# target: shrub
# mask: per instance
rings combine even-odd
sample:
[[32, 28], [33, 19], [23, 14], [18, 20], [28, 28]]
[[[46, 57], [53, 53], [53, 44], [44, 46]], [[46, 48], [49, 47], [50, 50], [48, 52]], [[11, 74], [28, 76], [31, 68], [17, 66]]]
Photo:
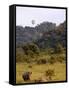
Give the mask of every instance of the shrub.
[[39, 49], [37, 45], [33, 43], [32, 43], [30, 44], [29, 45], [29, 49], [33, 52], [37, 54], [39, 54]]
[[58, 58], [58, 62], [62, 63], [66, 60], [64, 56], [59, 56]]
[[37, 45], [33, 43], [29, 43], [31, 44], [27, 44], [23, 46], [22, 47], [22, 48], [27, 56], [28, 55], [31, 54], [29, 55], [35, 54], [39, 54], [39, 49]]
[[48, 77], [49, 80], [52, 80], [52, 78], [55, 74], [54, 70], [53, 69], [49, 69], [45, 72], [45, 76]]
[[48, 48], [47, 52], [50, 54], [54, 54], [54, 49], [52, 48]]
[[64, 49], [62, 45], [58, 43], [54, 48], [54, 53], [61, 53], [65, 50]]
[[22, 62], [23, 60], [23, 58], [22, 53], [18, 52], [16, 52], [16, 62]]
[[29, 49], [27, 45], [23, 45], [25, 46], [22, 46], [22, 48], [25, 54], [28, 55], [28, 51]]
[[49, 61], [50, 64], [54, 64], [56, 62], [55, 57], [51, 56], [51, 57]]
[[39, 59], [37, 62], [37, 64], [46, 64], [47, 63], [46, 59]]
[[32, 68], [32, 65], [30, 65], [27, 67]]

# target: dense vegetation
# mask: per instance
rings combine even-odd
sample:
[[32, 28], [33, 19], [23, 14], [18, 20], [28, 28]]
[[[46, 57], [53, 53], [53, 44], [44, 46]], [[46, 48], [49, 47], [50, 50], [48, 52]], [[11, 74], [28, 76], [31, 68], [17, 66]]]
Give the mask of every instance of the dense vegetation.
[[[41, 24], [34, 27], [27, 27], [29, 26], [24, 27], [20, 26], [16, 26], [16, 55], [17, 69], [16, 67], [17, 71], [17, 83], [19, 83], [21, 79], [21, 82], [24, 82], [21, 77], [22, 73], [23, 72], [29, 70], [33, 72], [33, 73], [38, 72], [37, 73], [32, 75], [33, 79], [37, 79], [33, 76], [38, 74], [38, 76], [36, 77], [40, 78], [38, 77], [41, 72], [45, 75], [42, 77], [40, 76], [41, 79], [39, 81], [43, 81], [43, 82], [47, 80], [47, 81], [54, 80], [52, 81], [57, 80], [57, 81], [60, 80], [65, 80], [65, 71], [66, 65], [65, 67], [66, 61], [66, 22], [61, 23], [59, 26], [55, 26], [57, 25], [55, 23], [45, 22], [44, 22], [42, 23]], [[64, 76], [61, 77], [63, 77], [62, 79], [56, 78], [56, 74], [55, 76], [53, 75], [57, 73], [57, 67], [59, 68], [58, 66], [60, 66], [60, 69], [61, 69], [63, 65], [64, 70], [58, 72], [57, 77], [60, 77], [60, 75], [62, 72]], [[37, 72], [38, 71], [37, 70], [33, 68], [40, 67], [40, 68], [45, 67], [46, 67], [46, 68], [43, 73], [42, 69]], [[20, 65], [22, 65], [22, 67], [24, 66], [24, 68], [19, 69], [21, 70], [21, 72], [20, 77], [19, 75], [20, 71], [18, 71], [19, 64]], [[55, 77], [55, 79], [52, 79], [52, 77]], [[30, 82], [33, 82], [33, 80], [32, 81], [28, 81]], [[37, 80], [34, 80], [34, 81], [38, 81]], [[55, 66], [56, 63], [56, 68]], [[53, 66], [54, 68], [52, 68]], [[53, 69], [55, 68], [55, 70]], [[48, 80], [47, 78], [48, 76]], [[44, 77], [46, 78], [43, 78]]]

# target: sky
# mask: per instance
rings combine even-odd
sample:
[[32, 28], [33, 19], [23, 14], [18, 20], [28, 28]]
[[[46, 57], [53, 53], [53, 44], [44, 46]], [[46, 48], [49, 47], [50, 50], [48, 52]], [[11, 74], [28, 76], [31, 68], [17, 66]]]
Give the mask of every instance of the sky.
[[[25, 26], [29, 26], [33, 27], [37, 25], [38, 24], [42, 23], [43, 22], [47, 22], [48, 21], [49, 22], [56, 23], [56, 25], [60, 25], [59, 24], [64, 22], [66, 18], [65, 14], [66, 16], [66, 12], [65, 9], [60, 9], [46, 8], [42, 8], [28, 7], [21, 7], [17, 6], [16, 9], [16, 25], [19, 25], [25, 27]], [[32, 20], [35, 21], [33, 25], [32, 23]]]

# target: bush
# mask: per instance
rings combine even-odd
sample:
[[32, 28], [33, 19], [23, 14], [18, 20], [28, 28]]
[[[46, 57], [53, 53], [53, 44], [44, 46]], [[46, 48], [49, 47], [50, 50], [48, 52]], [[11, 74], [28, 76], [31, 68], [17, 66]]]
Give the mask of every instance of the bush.
[[30, 44], [29, 45], [29, 49], [36, 54], [39, 54], [39, 49], [37, 45], [32, 43]]
[[58, 58], [58, 62], [62, 63], [66, 60], [64, 56], [58, 56], [60, 57], [56, 57]]
[[22, 48], [25, 54], [28, 55], [28, 51], [29, 49], [27, 45], [23, 45], [25, 46], [22, 46]]
[[55, 74], [54, 70], [53, 69], [49, 69], [45, 72], [45, 76], [48, 77], [49, 80], [52, 80], [52, 78]]
[[16, 62], [23, 62], [24, 63], [25, 62], [30, 63], [31, 61], [30, 56], [28, 56], [22, 53], [18, 52], [16, 52]]
[[23, 57], [21, 53], [16, 53], [16, 62], [22, 62], [23, 61]]
[[64, 49], [62, 45], [58, 43], [54, 48], [54, 53], [61, 53], [65, 50]]
[[49, 53], [47, 54], [54, 54], [54, 49], [52, 48], [48, 48], [47, 52]]
[[51, 56], [51, 57], [49, 61], [50, 64], [54, 64], [56, 62], [55, 57]]
[[46, 59], [39, 59], [41, 60], [37, 60], [37, 64], [46, 64], [47, 63]]
[[27, 67], [32, 68], [32, 65], [30, 65]]
[[27, 44], [23, 46], [22, 47], [22, 48], [27, 56], [28, 55], [31, 54], [29, 55], [35, 54], [39, 54], [39, 49], [37, 45], [33, 43], [29, 43], [31, 44]]

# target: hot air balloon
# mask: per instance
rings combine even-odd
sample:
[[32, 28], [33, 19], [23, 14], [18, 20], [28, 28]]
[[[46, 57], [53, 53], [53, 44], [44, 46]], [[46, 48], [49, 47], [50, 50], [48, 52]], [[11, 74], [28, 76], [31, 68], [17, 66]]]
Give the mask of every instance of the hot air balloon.
[[34, 25], [35, 24], [35, 20], [32, 20], [32, 24]]

